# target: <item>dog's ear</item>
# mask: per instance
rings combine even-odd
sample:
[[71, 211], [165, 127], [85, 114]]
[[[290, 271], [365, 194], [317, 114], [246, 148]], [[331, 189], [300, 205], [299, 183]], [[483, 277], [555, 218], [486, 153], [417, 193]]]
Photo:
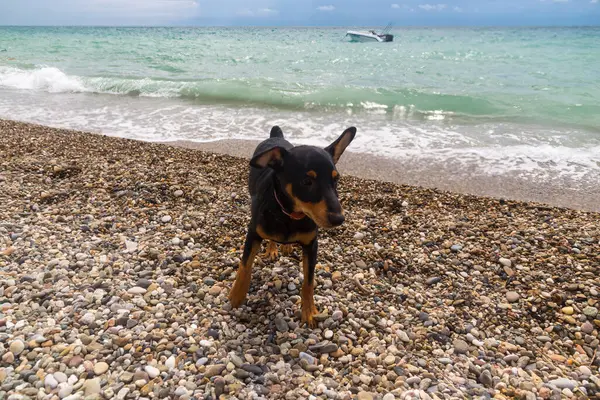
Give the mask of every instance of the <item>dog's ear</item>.
[[350, 127], [343, 132], [338, 139], [324, 149], [332, 156], [334, 163], [337, 163], [339, 159], [345, 150], [347, 146], [351, 143], [355, 136], [357, 129], [354, 127]]
[[262, 168], [270, 167], [276, 170], [282, 169], [283, 164], [283, 160], [287, 152], [284, 148], [280, 147], [274, 147], [270, 149], [259, 154], [255, 156], [251, 159], [250, 163], [251, 167]]

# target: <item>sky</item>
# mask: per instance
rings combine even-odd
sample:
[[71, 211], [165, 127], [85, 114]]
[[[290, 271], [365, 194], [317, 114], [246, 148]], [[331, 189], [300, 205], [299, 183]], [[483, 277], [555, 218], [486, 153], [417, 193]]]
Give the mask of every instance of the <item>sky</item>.
[[479, 26], [600, 25], [600, 0], [390, 0], [329, 0], [317, 1], [287, 0], [74, 0], [0, 0], [0, 25], [173, 25], [248, 26], [383, 26], [392, 21], [398, 26]]

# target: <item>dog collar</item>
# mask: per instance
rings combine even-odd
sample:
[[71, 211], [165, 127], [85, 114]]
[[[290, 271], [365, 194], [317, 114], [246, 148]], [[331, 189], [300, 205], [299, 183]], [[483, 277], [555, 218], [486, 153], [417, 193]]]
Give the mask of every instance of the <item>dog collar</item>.
[[292, 213], [287, 212], [277, 196], [276, 190], [274, 190], [274, 195], [277, 202], [280, 206], [282, 212], [289, 217], [294, 220], [300, 220], [306, 217], [306, 216], [307, 215], [302, 212], [290, 212]]

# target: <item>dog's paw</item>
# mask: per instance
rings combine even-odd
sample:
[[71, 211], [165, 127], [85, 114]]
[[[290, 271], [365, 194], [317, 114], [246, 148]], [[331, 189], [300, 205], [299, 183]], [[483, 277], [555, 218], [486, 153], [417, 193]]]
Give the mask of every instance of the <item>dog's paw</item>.
[[318, 313], [317, 309], [313, 306], [314, 307], [310, 307], [302, 308], [302, 322], [308, 324], [306, 325], [310, 328], [314, 328], [317, 326], [317, 322], [314, 318]]
[[246, 293], [243, 293], [241, 290], [237, 289], [235, 285], [234, 285], [228, 297], [231, 304], [233, 308], [239, 308], [242, 304], [244, 301], [246, 297]]

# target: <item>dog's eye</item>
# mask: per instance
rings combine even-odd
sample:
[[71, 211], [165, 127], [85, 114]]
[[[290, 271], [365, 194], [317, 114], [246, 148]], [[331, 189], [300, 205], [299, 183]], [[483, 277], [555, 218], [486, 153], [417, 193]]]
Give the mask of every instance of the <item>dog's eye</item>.
[[309, 177], [307, 177], [302, 180], [302, 184], [305, 186], [311, 186], [313, 183], [313, 179]]

